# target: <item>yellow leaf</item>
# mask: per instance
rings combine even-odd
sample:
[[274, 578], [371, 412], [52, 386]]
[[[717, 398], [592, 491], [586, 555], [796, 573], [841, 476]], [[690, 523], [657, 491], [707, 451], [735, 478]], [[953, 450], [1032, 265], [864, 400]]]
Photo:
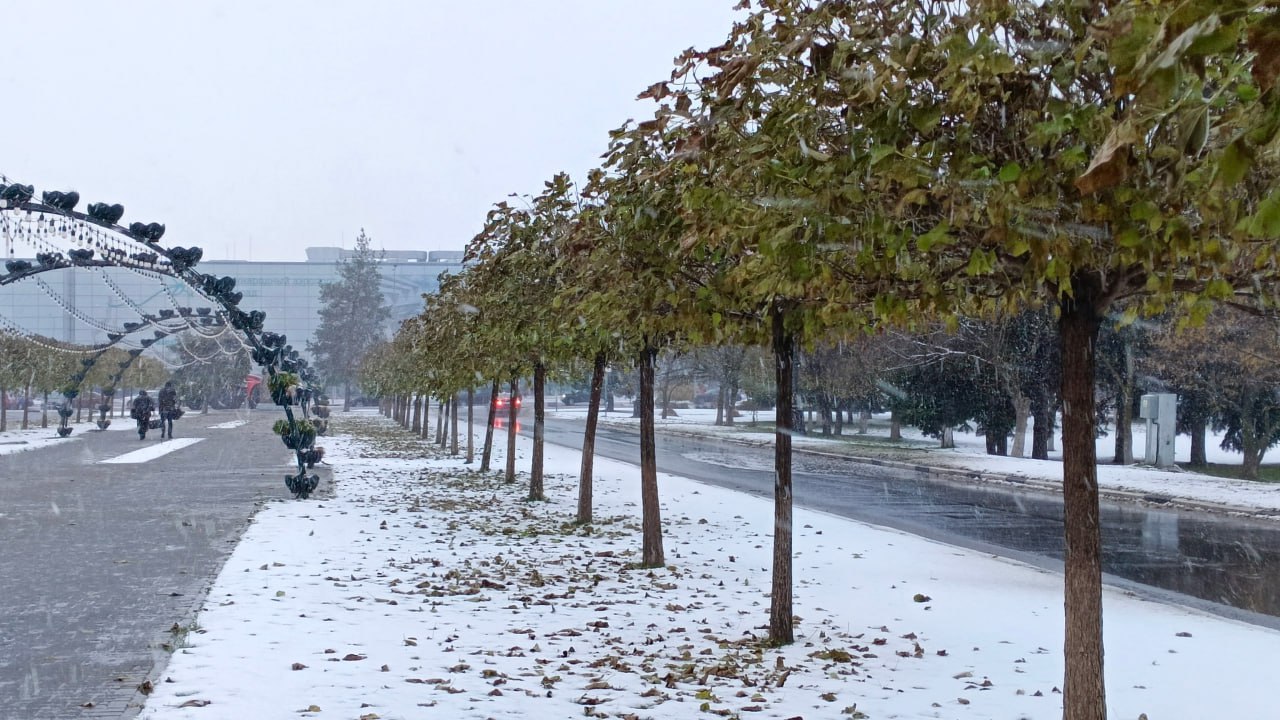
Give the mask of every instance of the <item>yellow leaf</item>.
[[1083, 194], [1088, 195], [1115, 186], [1124, 180], [1127, 175], [1129, 147], [1138, 140], [1138, 135], [1134, 127], [1129, 122], [1123, 122], [1114, 127], [1093, 158], [1088, 168], [1074, 183]]

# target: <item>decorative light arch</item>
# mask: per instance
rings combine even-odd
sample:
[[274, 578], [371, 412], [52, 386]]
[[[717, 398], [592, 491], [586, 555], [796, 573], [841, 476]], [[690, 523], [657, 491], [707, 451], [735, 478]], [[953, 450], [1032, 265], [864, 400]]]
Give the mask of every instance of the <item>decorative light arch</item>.
[[[98, 268], [104, 284], [140, 317], [117, 328], [102, 325], [96, 329], [106, 333], [108, 342], [85, 348], [80, 370], [69, 377], [58, 432], [62, 438], [70, 434], [71, 405], [89, 371], [116, 345], [127, 347], [128, 361], [121, 362], [110, 384], [111, 393], [126, 369], [156, 341], [189, 329], [206, 336], [218, 336], [230, 329], [264, 370], [273, 401], [283, 409], [285, 418], [276, 424], [287, 448], [294, 449], [298, 473], [286, 477], [286, 486], [297, 498], [306, 498], [318, 486], [319, 476], [306, 472], [321, 457], [314, 445], [315, 438], [327, 430], [327, 407], [311, 407], [320, 394], [319, 378], [283, 335], [264, 330], [266, 314], [259, 310], [246, 311], [238, 307], [244, 295], [235, 290], [236, 279], [203, 274], [195, 269], [203, 254], [200, 247], [161, 246], [166, 230], [164, 224], [136, 222], [121, 226], [124, 210], [120, 204], [90, 203], [83, 213], [75, 209], [81, 200], [78, 192], [45, 191], [37, 201], [34, 186], [12, 183], [0, 174], [0, 234], [11, 257], [15, 241], [34, 249], [34, 260], [6, 257], [0, 277], [0, 288], [33, 279], [63, 311], [92, 326], [98, 325], [38, 277], [45, 272]], [[124, 268], [145, 277], [179, 279], [192, 289], [194, 295], [210, 303], [210, 308], [181, 307], [166, 289], [172, 307], [151, 314], [131, 299], [110, 277], [107, 268]], [[0, 316], [0, 326], [29, 338], [33, 335], [11, 321]], [[103, 411], [98, 427], [109, 424]]]

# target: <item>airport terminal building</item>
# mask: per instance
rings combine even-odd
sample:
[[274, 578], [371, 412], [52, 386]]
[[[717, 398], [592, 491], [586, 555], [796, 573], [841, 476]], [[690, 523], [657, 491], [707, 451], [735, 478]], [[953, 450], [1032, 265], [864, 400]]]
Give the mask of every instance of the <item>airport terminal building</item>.
[[[185, 305], [196, 306], [204, 304], [183, 281], [122, 268], [75, 268], [50, 272], [0, 287], [0, 317], [6, 326], [26, 334], [37, 334], [85, 346], [107, 342], [107, 333], [139, 319], [139, 314]], [[286, 334], [292, 346], [303, 350], [319, 325], [320, 284], [339, 281], [338, 266], [353, 254], [350, 250], [332, 247], [313, 247], [307, 248], [305, 262], [265, 262], [222, 260], [203, 260], [195, 267], [200, 273], [236, 278], [236, 289], [244, 294], [239, 306], [245, 310], [262, 310], [267, 314], [265, 329]], [[422, 295], [438, 292], [442, 272], [457, 273], [462, 269], [462, 251], [380, 251], [381, 290], [392, 315], [386, 331], [390, 337], [401, 321], [419, 313], [423, 307]]]

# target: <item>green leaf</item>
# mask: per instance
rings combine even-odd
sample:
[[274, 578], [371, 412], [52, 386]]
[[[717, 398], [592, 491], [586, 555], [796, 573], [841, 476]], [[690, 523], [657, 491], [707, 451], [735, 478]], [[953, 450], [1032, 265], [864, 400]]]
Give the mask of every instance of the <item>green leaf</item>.
[[1189, 27], [1167, 45], [1164, 49], [1146, 68], [1145, 79], [1149, 79], [1155, 74], [1173, 67], [1197, 40], [1216, 32], [1220, 26], [1220, 18], [1216, 15], [1210, 15]]
[[915, 108], [910, 111], [910, 121], [914, 128], [923, 133], [926, 133], [934, 129], [940, 121], [942, 112], [940, 107], [932, 105]]
[[1240, 138], [1227, 145], [1219, 161], [1217, 179], [1223, 187], [1230, 188], [1243, 179], [1251, 164], [1253, 157]]
[[973, 276], [989, 273], [993, 268], [992, 258], [988, 253], [981, 249], [976, 249], [971, 253], [970, 258], [966, 271], [968, 275]]
[[896, 150], [892, 145], [878, 145], [873, 147], [870, 153], [872, 165], [876, 165], [886, 158], [894, 154]]
[[1221, 278], [1214, 278], [1206, 286], [1204, 293], [1207, 297], [1215, 299], [1224, 299], [1230, 297], [1233, 293], [1233, 289], [1230, 283]]
[[932, 246], [939, 242], [942, 242], [948, 239], [949, 225], [944, 222], [937, 225], [929, 231], [917, 238], [917, 245], [921, 252], [928, 252]]
[[1159, 211], [1155, 203], [1148, 200], [1144, 200], [1135, 203], [1131, 206], [1129, 214], [1131, 219], [1138, 221], [1146, 221], [1158, 215]]
[[1257, 211], [1249, 221], [1248, 234], [1255, 238], [1280, 238], [1280, 190], [1276, 190], [1260, 203]]
[[1128, 228], [1117, 234], [1116, 241], [1119, 246], [1126, 248], [1132, 248], [1141, 245], [1142, 241], [1142, 236], [1136, 229]]
[[1010, 163], [1003, 166], [999, 172], [998, 178], [1001, 182], [1010, 183], [1017, 181], [1020, 177], [1022, 173], [1022, 169], [1020, 165], [1016, 163]]

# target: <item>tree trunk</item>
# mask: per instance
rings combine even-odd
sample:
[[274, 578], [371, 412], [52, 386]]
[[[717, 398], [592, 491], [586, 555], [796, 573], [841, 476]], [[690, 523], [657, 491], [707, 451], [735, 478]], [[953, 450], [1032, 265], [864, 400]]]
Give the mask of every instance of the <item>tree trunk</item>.
[[830, 437], [832, 433], [831, 409], [826, 392], [818, 392], [816, 399], [817, 408], [820, 421], [820, 432], [822, 436]]
[[1242, 478], [1250, 480], [1257, 480], [1263, 453], [1265, 449], [1260, 442], [1256, 419], [1250, 410], [1254, 404], [1254, 399], [1252, 395], [1248, 395], [1242, 405], [1244, 409], [1240, 418], [1241, 427], [1240, 438], [1240, 443], [1243, 456], [1242, 467]]
[[594, 448], [606, 363], [605, 353], [597, 353], [594, 360], [590, 391], [589, 405], [585, 428], [581, 459], [577, 514], [576, 522], [580, 524], [590, 523], [593, 518], [593, 470]]
[[474, 388], [468, 386], [467, 393], [467, 424], [466, 455], [465, 464], [471, 465], [474, 461], [474, 414], [473, 410], [474, 396]]
[[843, 436], [844, 420], [845, 415], [843, 402], [837, 402], [835, 406], [834, 416], [833, 431], [834, 435], [839, 436]]
[[41, 429], [47, 429], [48, 425], [48, 405], [49, 393], [44, 390], [43, 395], [41, 422]]
[[518, 393], [519, 383], [518, 379], [514, 378], [510, 382], [510, 392], [508, 406], [507, 453], [505, 467], [505, 478], [507, 483], [514, 483], [516, 476], [516, 450], [518, 410], [516, 400]]
[[869, 423], [872, 417], [871, 407], [865, 405], [860, 411], [859, 415], [858, 430], [858, 434], [863, 435], [868, 434], [869, 430]]
[[668, 379], [661, 392], [662, 398], [662, 403], [661, 418], [666, 419], [672, 417], [678, 417], [678, 414], [672, 405], [672, 393], [674, 389], [670, 380]]
[[899, 441], [902, 439], [901, 430], [901, 421], [897, 407], [891, 409], [890, 428], [889, 440]]
[[544, 462], [545, 383], [546, 369], [541, 361], [534, 364], [534, 406], [533, 455], [531, 463], [530, 484], [528, 499], [532, 501], [546, 501], [543, 476]]
[[1077, 274], [1072, 282], [1073, 297], [1061, 300], [1059, 335], [1062, 363], [1061, 392], [1063, 412], [1063, 474], [1065, 546], [1065, 674], [1063, 704], [1063, 720], [1106, 720], [1103, 656], [1100, 513], [1096, 461], [1094, 389], [1096, 366], [1096, 341], [1102, 318], [1100, 281], [1096, 276]]
[[421, 433], [422, 419], [422, 398], [421, 394], [415, 394], [413, 402], [413, 413], [411, 431], [417, 433]]
[[24, 390], [23, 403], [23, 411], [21, 425], [21, 429], [25, 430], [29, 429], [29, 411], [31, 396], [31, 385], [27, 384]]
[[715, 426], [722, 426], [724, 423], [724, 413], [726, 389], [722, 384], [718, 389], [717, 393], [716, 410], [716, 415], [714, 423]]
[[1263, 455], [1255, 442], [1250, 445], [1243, 448], [1242, 477], [1248, 480], [1257, 480], [1259, 476], [1260, 465]]
[[458, 398], [458, 394], [456, 391], [451, 395], [450, 402], [450, 454], [456, 457], [459, 453], [459, 421]]
[[350, 384], [349, 380], [344, 380], [343, 389], [344, 387], [344, 396], [343, 411], [346, 412], [350, 410], [351, 404], [351, 399]]
[[430, 411], [431, 397], [425, 394], [422, 398], [422, 422], [418, 432], [419, 436], [422, 440], [430, 441], [432, 430]]
[[486, 432], [482, 452], [481, 472], [488, 472], [490, 469], [497, 408], [497, 400], [499, 389], [499, 381], [495, 378], [492, 382], [488, 410]]
[[440, 400], [440, 405], [436, 406], [435, 423], [435, 445], [442, 447], [448, 445], [449, 439], [447, 434], [444, 429], [444, 420], [449, 418], [449, 401], [442, 397]]
[[646, 335], [639, 359], [639, 391], [636, 401], [640, 419], [640, 453], [642, 509], [642, 551], [641, 566], [647, 568], [665, 566], [656, 463], [656, 442], [654, 408], [654, 365], [657, 352]]
[[1032, 415], [1034, 419], [1032, 438], [1032, 459], [1048, 460], [1049, 440], [1053, 433], [1052, 409], [1048, 392], [1042, 388], [1037, 390], [1032, 399]]
[[1199, 418], [1193, 421], [1190, 433], [1191, 438], [1190, 459], [1190, 465], [1194, 467], [1207, 467], [1206, 439], [1208, 422], [1207, 418]]
[[955, 448], [954, 431], [952, 427], [947, 427], [942, 430], [940, 440], [940, 448], [947, 449]]
[[8, 396], [6, 388], [0, 387], [0, 432], [3, 432], [7, 430], [7, 412]]
[[1118, 394], [1116, 413], [1116, 431], [1113, 464], [1122, 465], [1133, 464], [1132, 399], [1135, 370], [1132, 343], [1124, 341], [1124, 374]]
[[738, 412], [736, 407], [739, 391], [739, 387], [736, 380], [731, 385], [728, 393], [726, 397], [726, 413], [725, 424], [730, 427], [734, 425]]
[[794, 642], [794, 634], [792, 558], [793, 552], [792, 424], [794, 417], [794, 382], [795, 338], [785, 327], [785, 318], [781, 308], [773, 307], [772, 312], [772, 346], [775, 363], [776, 391], [773, 562], [770, 602], [769, 641], [774, 644], [789, 644]]
[[1030, 399], [1020, 391], [1011, 395], [1011, 401], [1015, 414], [1015, 420], [1013, 442], [1011, 453], [1013, 457], [1020, 458], [1025, 457], [1026, 447], [1025, 443], [1027, 426], [1030, 413]]

